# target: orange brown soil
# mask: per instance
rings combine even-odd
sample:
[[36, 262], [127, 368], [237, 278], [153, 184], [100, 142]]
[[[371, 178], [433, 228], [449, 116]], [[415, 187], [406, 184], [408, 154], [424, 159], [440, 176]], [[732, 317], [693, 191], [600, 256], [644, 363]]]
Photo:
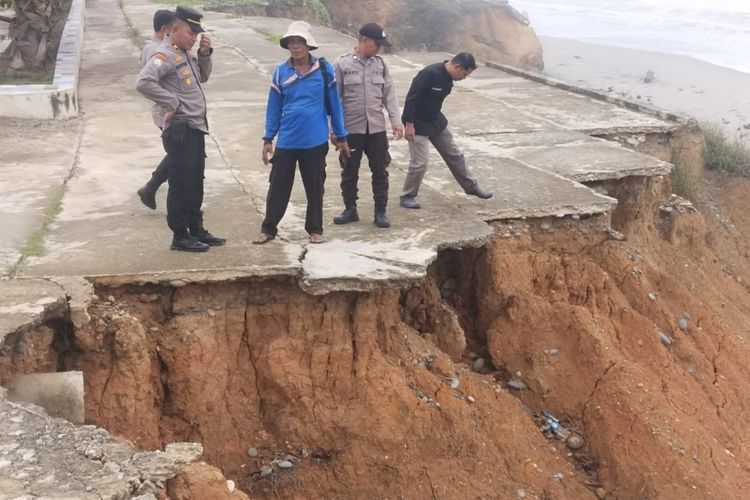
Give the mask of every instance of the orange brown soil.
[[[29, 370], [54, 352], [54, 365], [85, 371], [88, 420], [149, 449], [174, 441], [201, 441], [206, 458], [252, 498], [591, 498], [609, 498], [741, 498], [750, 478], [749, 439], [744, 433], [750, 362], [745, 337], [750, 326], [748, 222], [744, 201], [748, 180], [707, 178], [714, 197], [695, 213], [671, 199], [669, 188], [662, 179], [631, 179], [597, 186], [621, 201], [609, 220], [603, 217], [497, 223], [495, 238], [483, 248], [443, 251], [423, 285], [411, 289], [309, 296], [291, 279], [190, 285], [178, 288], [100, 286], [89, 327], [62, 333], [13, 357], [13, 371]], [[586, 440], [583, 448], [571, 452], [562, 441], [545, 439], [536, 416], [547, 409]], [[472, 371], [471, 351], [489, 361], [479, 373]], [[523, 381], [529, 388], [518, 392], [505, 386], [510, 378]], [[610, 225], [627, 238], [621, 242], [604, 231]], [[279, 469], [279, 460], [291, 461], [291, 469]], [[670, 346], [661, 342], [660, 333], [673, 340]]]

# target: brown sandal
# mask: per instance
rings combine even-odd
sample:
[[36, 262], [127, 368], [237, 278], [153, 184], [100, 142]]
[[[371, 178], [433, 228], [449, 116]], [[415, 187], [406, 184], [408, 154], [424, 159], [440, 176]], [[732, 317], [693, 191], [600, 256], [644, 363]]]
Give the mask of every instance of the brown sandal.
[[313, 244], [320, 244], [325, 242], [326, 241], [322, 234], [312, 233], [311, 233], [309, 237], [309, 242]]
[[262, 245], [263, 244], [267, 243], [275, 238], [275, 235], [264, 233], [261, 232], [252, 242], [252, 244]]

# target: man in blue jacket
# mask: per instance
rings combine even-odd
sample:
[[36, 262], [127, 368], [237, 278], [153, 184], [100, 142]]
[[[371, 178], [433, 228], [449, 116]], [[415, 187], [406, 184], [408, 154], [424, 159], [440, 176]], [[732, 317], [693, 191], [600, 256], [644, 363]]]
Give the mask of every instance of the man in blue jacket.
[[[285, 213], [290, 197], [298, 162], [307, 198], [305, 229], [311, 243], [321, 243], [325, 241], [323, 237], [322, 216], [326, 160], [329, 134], [328, 119], [330, 114], [333, 132], [336, 137], [336, 149], [346, 156], [350, 155], [342, 109], [337, 90], [334, 70], [331, 64], [311, 55], [310, 51], [317, 49], [309, 24], [301, 20], [290, 23], [286, 34], [280, 40], [280, 46], [290, 51], [290, 58], [278, 66], [273, 73], [267, 108], [262, 160], [267, 165], [270, 160], [272, 167], [266, 203], [266, 213], [260, 233], [252, 243], [263, 244], [275, 238], [278, 231], [278, 225]], [[273, 141], [278, 134], [275, 151]]]

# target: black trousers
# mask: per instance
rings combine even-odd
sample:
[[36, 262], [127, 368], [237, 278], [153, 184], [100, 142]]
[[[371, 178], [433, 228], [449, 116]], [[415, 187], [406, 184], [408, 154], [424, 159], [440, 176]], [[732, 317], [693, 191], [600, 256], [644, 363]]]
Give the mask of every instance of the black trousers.
[[162, 137], [167, 155], [168, 175], [169, 187], [167, 197], [167, 223], [176, 238], [188, 237], [190, 232], [197, 233], [203, 231], [203, 221], [201, 208], [204, 194], [205, 150], [205, 135], [202, 131], [186, 127], [179, 137], [173, 137], [167, 132], [173, 127], [169, 128]]
[[151, 177], [146, 184], [147, 189], [156, 192], [163, 183], [167, 182], [169, 173], [169, 155], [166, 155], [152, 173]]
[[326, 155], [328, 151], [328, 142], [319, 146], [308, 149], [288, 149], [276, 148], [271, 162], [272, 166], [269, 181], [269, 188], [266, 201], [266, 213], [261, 232], [275, 236], [278, 231], [278, 225], [284, 215], [288, 205], [294, 181], [296, 166], [298, 162], [307, 200], [305, 230], [310, 234], [323, 234], [323, 200], [325, 179]]
[[341, 179], [341, 188], [344, 202], [346, 206], [352, 206], [356, 204], [358, 190], [357, 186], [359, 169], [363, 153], [367, 156], [369, 165], [372, 175], [372, 187], [375, 209], [386, 209], [389, 185], [387, 168], [391, 161], [390, 155], [388, 150], [389, 146], [386, 131], [377, 133], [371, 134], [349, 134], [347, 139], [351, 152], [351, 157], [347, 158], [343, 155], [339, 155], [339, 161], [342, 168]]

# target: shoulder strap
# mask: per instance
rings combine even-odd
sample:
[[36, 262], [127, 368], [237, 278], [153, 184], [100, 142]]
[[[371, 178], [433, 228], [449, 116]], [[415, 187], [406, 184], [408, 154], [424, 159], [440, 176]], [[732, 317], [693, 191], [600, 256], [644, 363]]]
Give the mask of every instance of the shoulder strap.
[[327, 61], [323, 56], [318, 59], [319, 64], [319, 68], [321, 72], [324, 82], [323, 95], [326, 112], [327, 115], [331, 116], [331, 109], [328, 96], [328, 88], [330, 84], [330, 76], [327, 69]]

